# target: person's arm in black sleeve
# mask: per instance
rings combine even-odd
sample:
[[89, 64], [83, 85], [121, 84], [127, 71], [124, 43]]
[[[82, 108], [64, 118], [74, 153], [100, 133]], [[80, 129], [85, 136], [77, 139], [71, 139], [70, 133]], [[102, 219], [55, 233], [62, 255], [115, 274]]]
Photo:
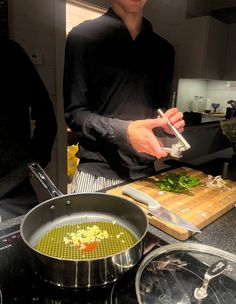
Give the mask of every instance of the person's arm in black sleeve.
[[162, 94], [160, 95], [161, 107], [165, 110], [166, 110], [171, 107], [171, 92], [174, 74], [175, 53], [174, 47], [168, 43], [166, 46], [166, 50], [163, 55], [163, 59], [165, 62], [165, 70], [162, 76]]
[[93, 141], [106, 141], [114, 143], [118, 145], [126, 143], [128, 146], [127, 135], [127, 129], [130, 122], [108, 117], [104, 117], [93, 112], [86, 97], [88, 90], [87, 59], [86, 43], [85, 38], [80, 36], [77, 31], [73, 30], [69, 33], [67, 39], [65, 53], [64, 80], [64, 102], [65, 120], [70, 129], [74, 132], [79, 133]]
[[49, 97], [48, 92], [37, 71], [33, 65], [31, 61], [23, 49], [21, 49], [22, 61], [24, 61], [24, 66], [25, 72], [28, 76], [28, 82], [29, 96], [30, 118], [34, 121], [35, 125], [33, 130], [32, 139], [33, 156], [34, 160], [38, 162], [42, 167], [46, 167], [46, 165], [50, 162], [51, 158], [52, 147], [54, 142], [57, 130], [57, 126], [56, 119], [52, 102]]

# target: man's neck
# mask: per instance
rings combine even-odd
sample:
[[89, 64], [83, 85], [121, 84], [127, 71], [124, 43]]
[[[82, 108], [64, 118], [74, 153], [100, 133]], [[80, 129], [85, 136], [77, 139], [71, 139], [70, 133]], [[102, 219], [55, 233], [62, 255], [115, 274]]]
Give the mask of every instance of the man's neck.
[[123, 10], [120, 7], [116, 6], [118, 7], [113, 7], [114, 12], [122, 19], [126, 26], [133, 40], [135, 40], [135, 39], [141, 30], [142, 26], [142, 13], [130, 13]]
[[142, 23], [142, 18], [127, 18], [123, 19], [123, 20], [133, 40], [135, 40], [135, 39], [140, 32], [141, 31]]

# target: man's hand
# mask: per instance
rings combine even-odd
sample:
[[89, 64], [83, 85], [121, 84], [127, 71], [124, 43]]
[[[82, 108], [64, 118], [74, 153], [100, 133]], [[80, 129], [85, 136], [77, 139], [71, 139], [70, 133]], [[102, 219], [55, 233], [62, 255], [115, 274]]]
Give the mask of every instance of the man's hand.
[[[172, 108], [168, 110], [164, 113], [164, 115], [163, 119], [166, 118], [170, 121], [175, 128], [181, 133], [183, 132], [185, 124], [185, 122], [183, 119], [183, 113], [178, 111], [178, 109], [176, 108]], [[162, 125], [162, 127], [165, 131], [165, 132], [169, 134], [173, 134], [173, 132], [169, 127], [167, 123], [165, 124], [165, 122], [161, 122], [165, 125]]]
[[157, 158], [165, 157], [169, 154], [162, 149], [163, 145], [154, 134], [152, 130], [159, 127], [163, 128], [165, 132], [169, 134], [173, 134], [172, 130], [168, 127], [168, 120], [172, 121], [171, 122], [179, 132], [183, 132], [183, 128], [185, 124], [183, 117], [183, 113], [179, 112], [177, 108], [172, 108], [165, 113], [163, 118], [158, 117], [154, 119], [137, 120], [130, 123], [128, 127], [128, 140], [131, 145], [134, 149], [140, 153], [145, 153], [153, 156]]

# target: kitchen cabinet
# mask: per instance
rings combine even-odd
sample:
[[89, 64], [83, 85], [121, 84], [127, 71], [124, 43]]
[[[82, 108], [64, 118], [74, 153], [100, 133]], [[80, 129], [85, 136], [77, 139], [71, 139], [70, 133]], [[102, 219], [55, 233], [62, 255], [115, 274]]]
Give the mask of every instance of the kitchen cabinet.
[[205, 16], [187, 19], [181, 24], [174, 26], [170, 29], [172, 40], [176, 48], [176, 58], [175, 77], [176, 79], [183, 78], [223, 79], [223, 77], [227, 42], [228, 36], [228, 26], [222, 22], [210, 16]]
[[228, 44], [225, 63], [224, 78], [226, 80], [236, 80], [236, 62], [235, 58], [236, 48], [236, 23], [234, 24], [229, 25], [229, 33]]

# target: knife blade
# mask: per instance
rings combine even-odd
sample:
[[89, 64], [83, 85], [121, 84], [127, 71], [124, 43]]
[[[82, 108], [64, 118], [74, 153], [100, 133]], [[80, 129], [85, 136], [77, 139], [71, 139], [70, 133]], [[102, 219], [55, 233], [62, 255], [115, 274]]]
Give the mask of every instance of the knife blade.
[[165, 208], [161, 206], [158, 202], [145, 193], [137, 189], [130, 186], [124, 186], [122, 189], [122, 193], [128, 196], [129, 196], [139, 202], [140, 202], [146, 206], [148, 210], [148, 213], [162, 220], [172, 224], [180, 228], [183, 228], [189, 231], [201, 233], [201, 231], [195, 226], [189, 222]]

